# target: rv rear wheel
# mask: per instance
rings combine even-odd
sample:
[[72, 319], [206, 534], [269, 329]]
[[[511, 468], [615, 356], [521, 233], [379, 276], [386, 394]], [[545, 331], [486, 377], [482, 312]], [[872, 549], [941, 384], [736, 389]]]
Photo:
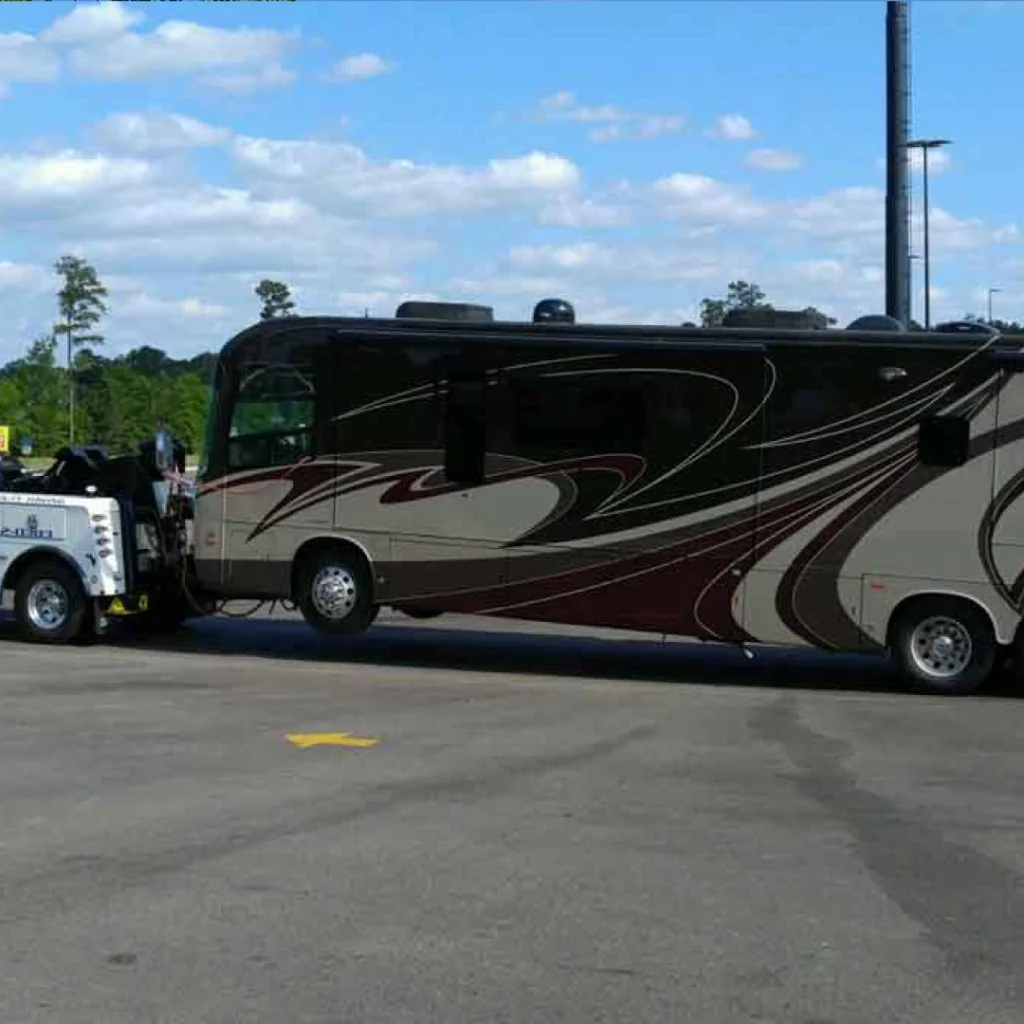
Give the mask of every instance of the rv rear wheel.
[[66, 564], [54, 558], [45, 558], [30, 564], [19, 576], [15, 592], [15, 615], [20, 628], [33, 640], [48, 643], [69, 643], [81, 637], [86, 632], [89, 607], [88, 598], [78, 577]]
[[371, 578], [365, 562], [359, 555], [339, 548], [317, 550], [302, 558], [296, 574], [296, 604], [308, 624], [322, 633], [358, 633], [369, 627], [376, 617], [377, 610], [373, 603]]
[[976, 691], [992, 674], [996, 662], [997, 646], [992, 627], [986, 615], [971, 603], [953, 598], [936, 596], [914, 601], [897, 615], [890, 632], [890, 649], [894, 662], [903, 675], [918, 689], [935, 694], [963, 695]]

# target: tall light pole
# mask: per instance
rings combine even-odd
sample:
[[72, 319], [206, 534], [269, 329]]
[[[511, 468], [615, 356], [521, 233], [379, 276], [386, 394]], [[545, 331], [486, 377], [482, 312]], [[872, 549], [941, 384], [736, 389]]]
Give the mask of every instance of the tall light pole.
[[922, 150], [923, 166], [923, 229], [924, 237], [923, 242], [924, 278], [925, 330], [930, 330], [931, 321], [930, 312], [930, 254], [929, 231], [929, 194], [928, 161], [929, 151], [949, 144], [951, 140], [941, 139], [919, 139], [908, 141], [907, 145], [908, 149], [918, 149]]
[[885, 255], [885, 313], [908, 326], [911, 319], [911, 265], [908, 258], [909, 240], [908, 152], [906, 147], [911, 131], [909, 55], [910, 47], [910, 4], [906, 1], [888, 0], [886, 7], [886, 52], [885, 56], [886, 138]]
[[1002, 290], [993, 286], [988, 289], [987, 303], [988, 301], [988, 322], [990, 326], [993, 322], [992, 297], [994, 293], [998, 293]]

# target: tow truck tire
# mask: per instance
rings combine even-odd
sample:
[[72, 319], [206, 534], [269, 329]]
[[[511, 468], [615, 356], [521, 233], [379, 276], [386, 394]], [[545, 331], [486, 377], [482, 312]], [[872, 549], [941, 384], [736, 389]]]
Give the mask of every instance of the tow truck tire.
[[77, 575], [59, 559], [47, 558], [33, 562], [20, 574], [15, 592], [15, 614], [19, 627], [34, 641], [55, 644], [68, 644], [83, 637], [89, 625], [89, 600]]
[[142, 634], [162, 635], [175, 632], [184, 626], [185, 622], [194, 617], [199, 617], [201, 613], [194, 608], [185, 595], [173, 591], [157, 593], [151, 596], [149, 608], [144, 612], [125, 618], [125, 624], [131, 629]]
[[329, 634], [352, 634], [364, 631], [375, 621], [378, 610], [373, 601], [371, 576], [365, 561], [361, 556], [342, 547], [317, 549], [302, 557], [297, 569], [295, 601], [306, 622], [319, 632]]
[[901, 675], [919, 692], [937, 695], [967, 695], [975, 692], [991, 677], [996, 664], [998, 648], [989, 618], [976, 605], [964, 600], [935, 595], [913, 601], [899, 612], [892, 624], [890, 634], [891, 655]]

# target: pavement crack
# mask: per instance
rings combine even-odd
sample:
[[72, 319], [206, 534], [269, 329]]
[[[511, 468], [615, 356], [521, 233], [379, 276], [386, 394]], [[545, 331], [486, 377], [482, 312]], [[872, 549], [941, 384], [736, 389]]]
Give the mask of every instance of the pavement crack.
[[1024, 952], [1024, 899], [1019, 875], [972, 847], [952, 840], [922, 815], [861, 787], [846, 762], [852, 752], [849, 744], [814, 731], [800, 719], [796, 697], [788, 694], [752, 713], [748, 726], [758, 739], [781, 745], [798, 772], [791, 778], [796, 790], [841, 823], [853, 840], [862, 862], [885, 894], [922, 928], [946, 959], [954, 979], [967, 981], [997, 977], [1004, 981], [996, 987], [1017, 1004], [1024, 1005], [1024, 993], [1016, 990], [1015, 981]]

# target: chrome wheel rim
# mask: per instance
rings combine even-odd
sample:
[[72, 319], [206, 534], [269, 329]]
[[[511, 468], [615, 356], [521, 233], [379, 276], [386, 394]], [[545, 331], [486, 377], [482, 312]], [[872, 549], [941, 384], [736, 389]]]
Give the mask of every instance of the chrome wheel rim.
[[962, 673], [970, 663], [973, 652], [973, 645], [969, 630], [960, 622], [947, 616], [932, 616], [919, 623], [912, 633], [910, 644], [911, 655], [917, 668], [932, 678], [948, 680]]
[[58, 629], [68, 620], [70, 601], [66, 590], [59, 582], [49, 579], [43, 579], [33, 584], [28, 594], [26, 603], [29, 620], [38, 630], [51, 631]]
[[345, 568], [338, 566], [329, 566], [321, 569], [314, 578], [311, 589], [312, 604], [319, 614], [333, 621], [341, 620], [348, 616], [355, 607], [358, 597], [358, 588], [353, 575]]

